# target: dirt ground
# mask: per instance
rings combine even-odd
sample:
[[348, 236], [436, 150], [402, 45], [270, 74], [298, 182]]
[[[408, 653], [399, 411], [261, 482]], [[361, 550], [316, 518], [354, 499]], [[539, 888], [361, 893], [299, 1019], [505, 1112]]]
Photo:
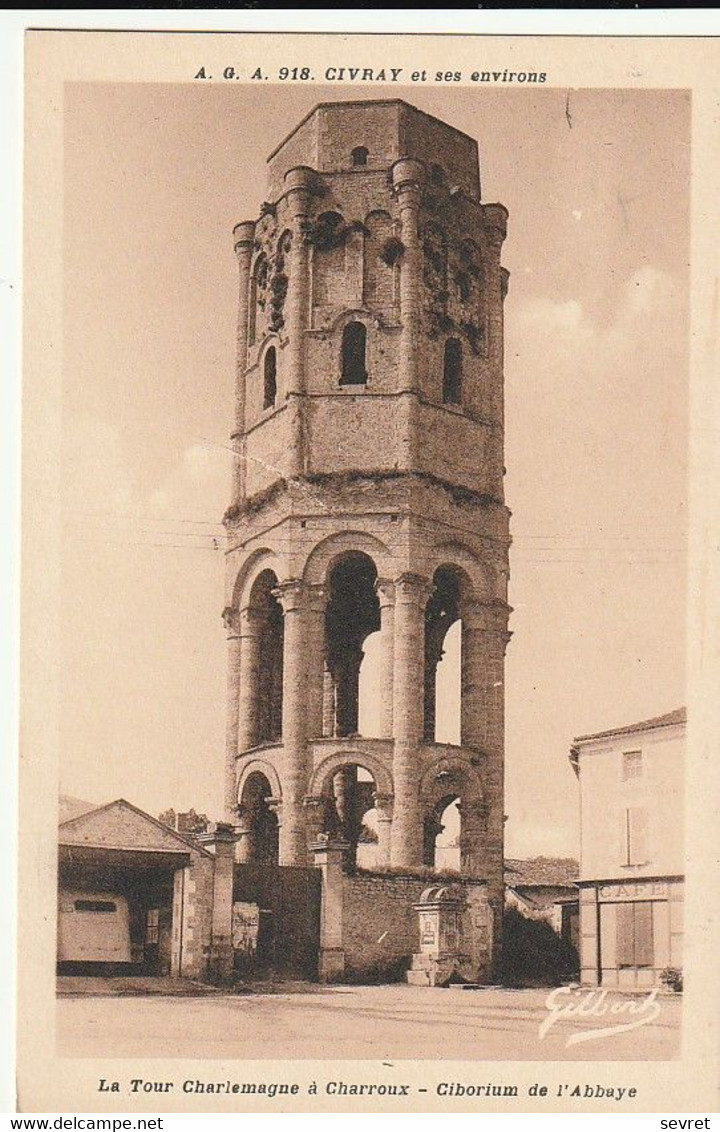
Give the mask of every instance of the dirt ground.
[[[478, 989], [395, 986], [351, 987], [265, 986], [245, 989], [245, 993], [231, 994], [192, 983], [195, 989], [181, 988], [172, 980], [154, 981], [154, 993], [143, 992], [137, 984], [131, 994], [102, 980], [67, 980], [58, 999], [57, 1026], [58, 1054], [69, 1057], [126, 1058], [308, 1059], [568, 1060], [666, 1060], [679, 1056], [681, 997], [662, 995], [645, 1007], [646, 996], [624, 996], [614, 992]], [[573, 1010], [561, 1016], [557, 1008]]]

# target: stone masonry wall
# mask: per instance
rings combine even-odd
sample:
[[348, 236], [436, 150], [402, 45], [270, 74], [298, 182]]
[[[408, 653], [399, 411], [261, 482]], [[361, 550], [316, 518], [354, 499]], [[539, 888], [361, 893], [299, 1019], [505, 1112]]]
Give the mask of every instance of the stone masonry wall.
[[[438, 877], [363, 872], [343, 877], [342, 947], [345, 955], [345, 981], [402, 980], [419, 945], [419, 918], [414, 906], [432, 879], [437, 883]], [[454, 877], [452, 883], [464, 886], [468, 900], [468, 910], [465, 916], [465, 931], [475, 970], [480, 982], [487, 975], [490, 932], [484, 882]]]

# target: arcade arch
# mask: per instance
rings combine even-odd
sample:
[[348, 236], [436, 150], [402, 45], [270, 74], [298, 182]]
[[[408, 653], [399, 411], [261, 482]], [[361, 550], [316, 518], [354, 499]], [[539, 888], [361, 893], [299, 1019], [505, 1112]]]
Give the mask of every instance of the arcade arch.
[[273, 792], [268, 774], [263, 772], [263, 770], [253, 769], [245, 776], [240, 787], [238, 802], [238, 823], [240, 834], [237, 852], [237, 860], [242, 863], [278, 863], [279, 832], [278, 819], [273, 804], [277, 799]]

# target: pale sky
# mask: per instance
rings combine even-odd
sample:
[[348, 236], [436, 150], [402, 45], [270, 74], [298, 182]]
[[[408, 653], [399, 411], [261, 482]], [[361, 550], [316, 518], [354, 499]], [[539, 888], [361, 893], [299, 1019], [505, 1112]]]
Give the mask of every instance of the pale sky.
[[[511, 212], [503, 261], [512, 273], [506, 307], [506, 490], [511, 519], [511, 641], [507, 655], [507, 855], [577, 854], [578, 787], [567, 758], [573, 736], [662, 714], [684, 703], [689, 95], [684, 92], [578, 91], [520, 90], [426, 91], [395, 87], [372, 97], [401, 97], [479, 139], [484, 201], [501, 201]], [[170, 806], [222, 816], [226, 659], [223, 623], [223, 512], [228, 503], [237, 280], [232, 225], [255, 216], [265, 194], [265, 157], [316, 101], [353, 97], [354, 89], [264, 87], [261, 106], [245, 86], [66, 85], [63, 487], [64, 515], [62, 791], [98, 804], [122, 796], [154, 814]]]

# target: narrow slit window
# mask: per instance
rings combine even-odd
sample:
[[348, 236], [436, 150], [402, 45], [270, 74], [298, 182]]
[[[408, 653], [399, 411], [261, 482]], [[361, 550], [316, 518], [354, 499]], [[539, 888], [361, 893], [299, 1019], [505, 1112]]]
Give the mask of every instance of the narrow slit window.
[[263, 409], [267, 409], [275, 405], [277, 390], [277, 360], [275, 347], [270, 347], [265, 355], [264, 368]]
[[367, 333], [365, 325], [359, 322], [350, 322], [343, 330], [341, 358], [341, 385], [363, 385], [367, 383], [366, 356]]
[[442, 398], [444, 404], [460, 404], [462, 393], [462, 350], [460, 341], [454, 338], [446, 340], [444, 355], [443, 378]]

